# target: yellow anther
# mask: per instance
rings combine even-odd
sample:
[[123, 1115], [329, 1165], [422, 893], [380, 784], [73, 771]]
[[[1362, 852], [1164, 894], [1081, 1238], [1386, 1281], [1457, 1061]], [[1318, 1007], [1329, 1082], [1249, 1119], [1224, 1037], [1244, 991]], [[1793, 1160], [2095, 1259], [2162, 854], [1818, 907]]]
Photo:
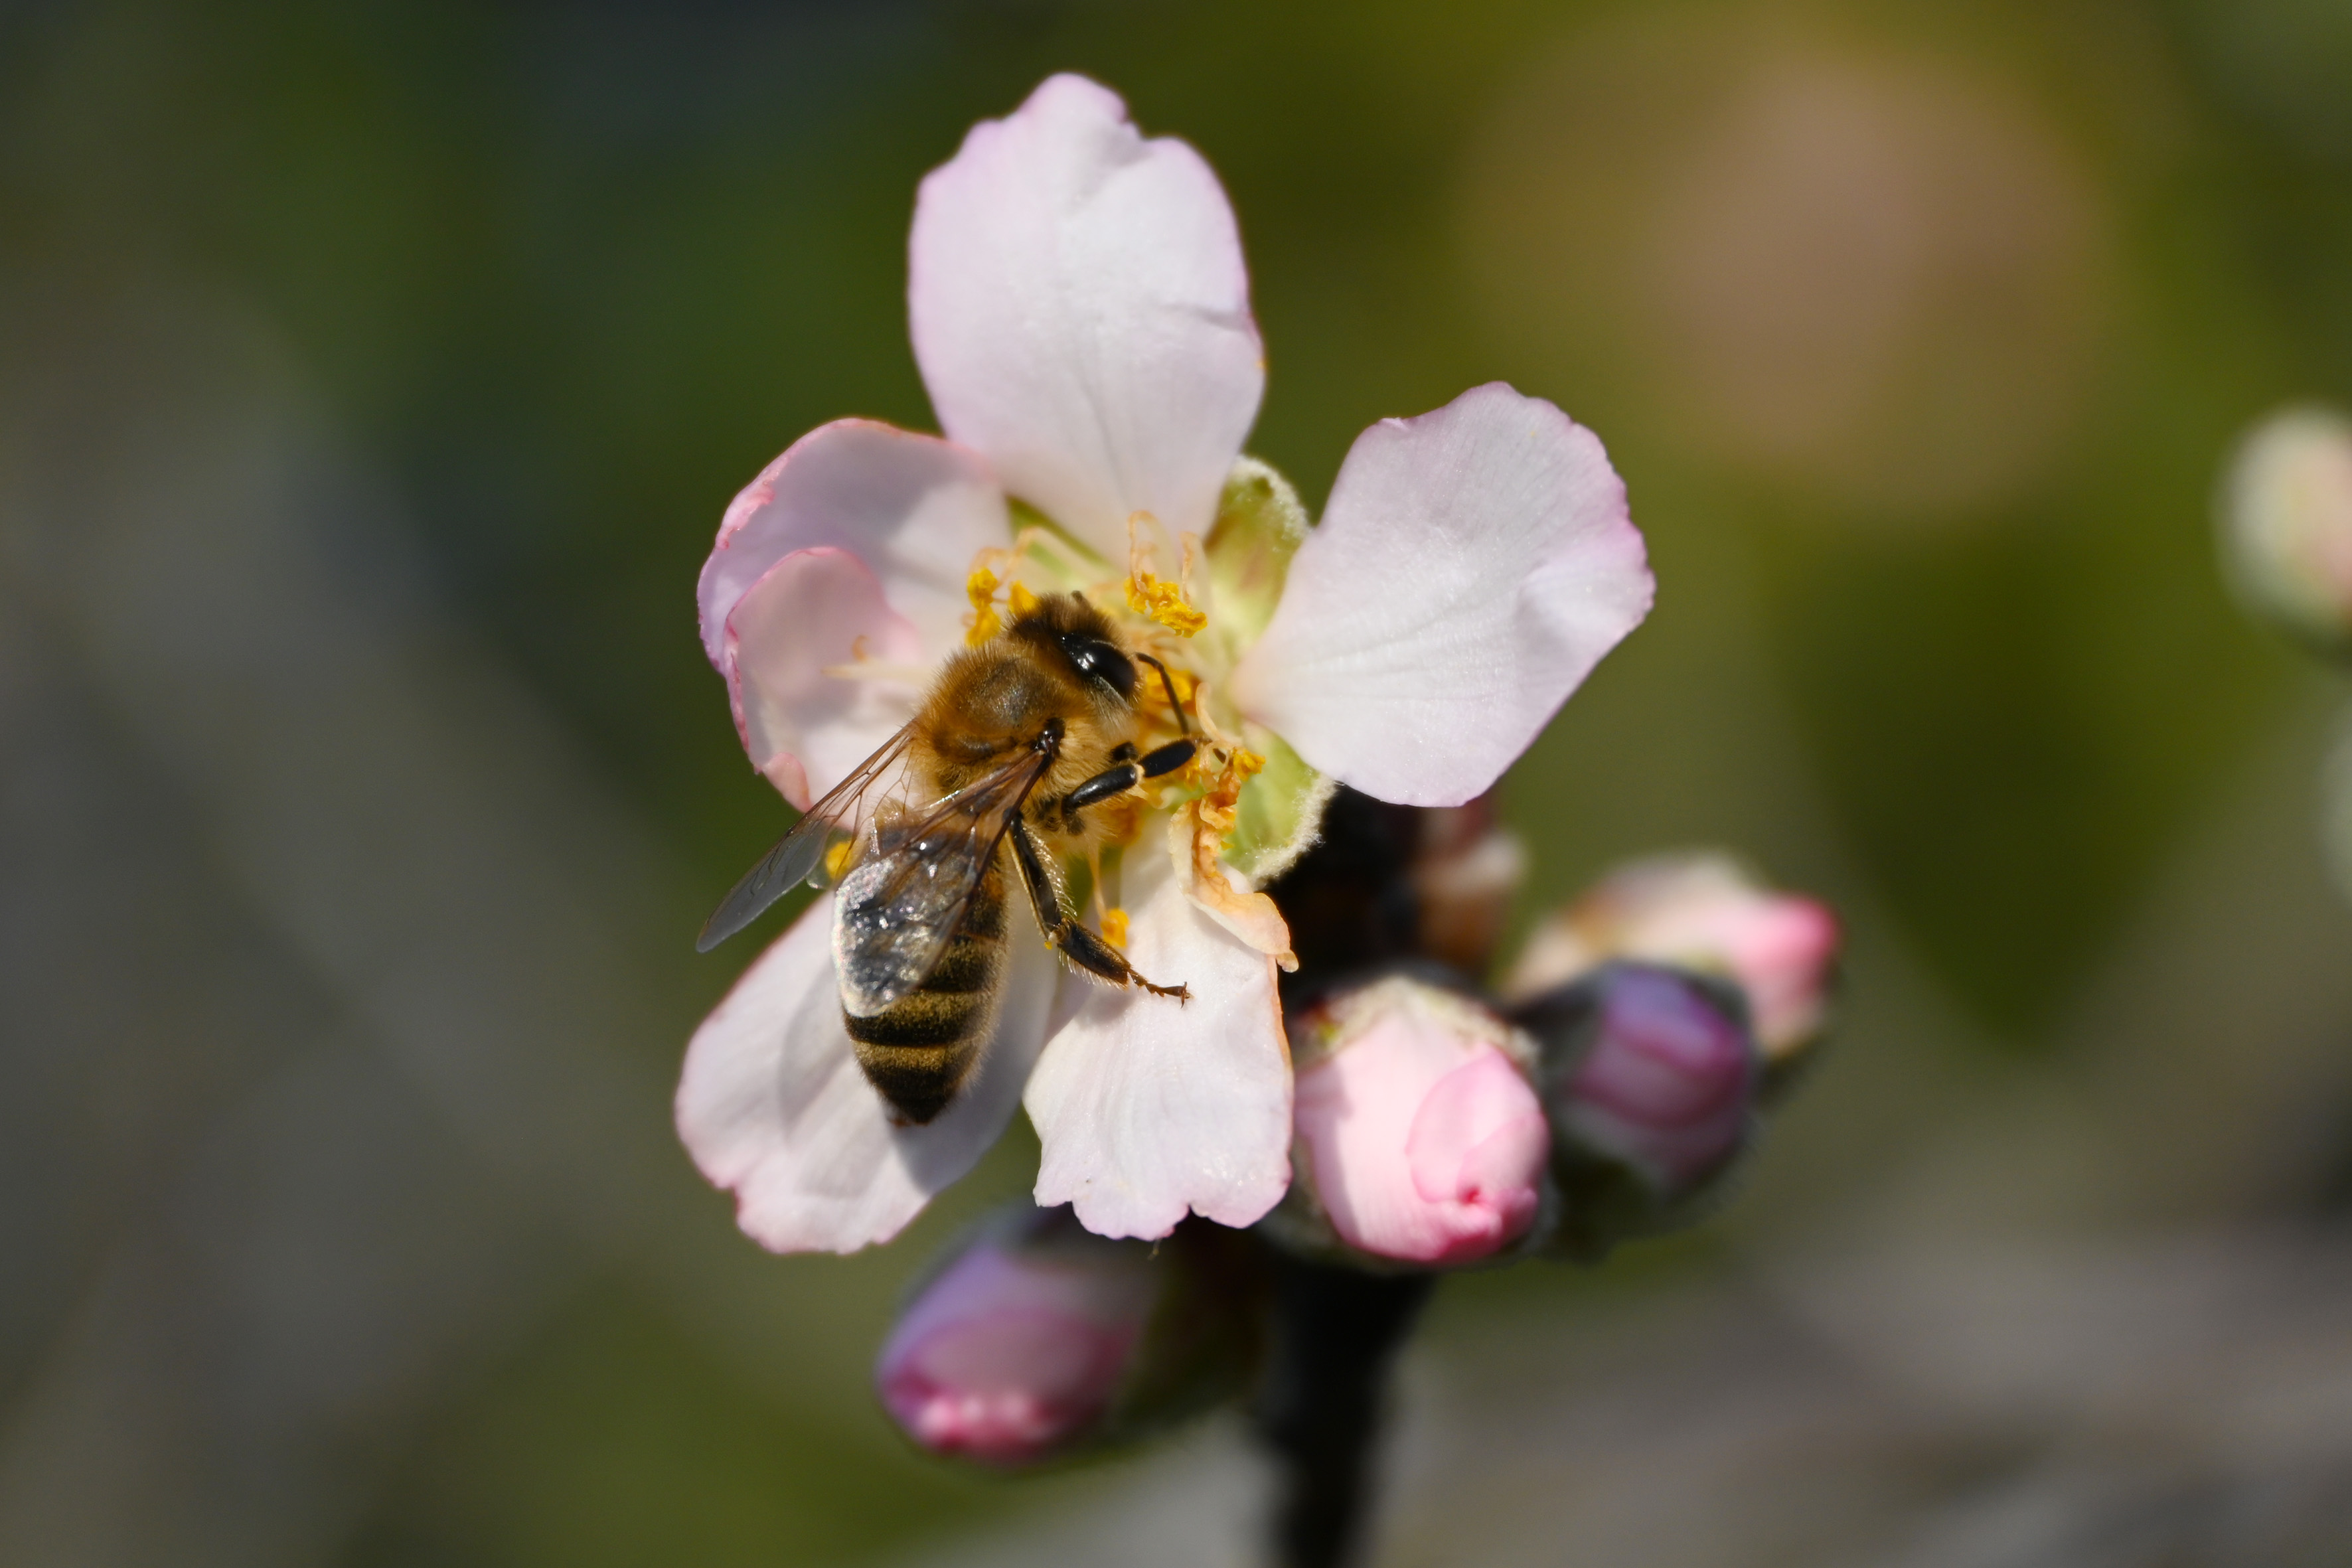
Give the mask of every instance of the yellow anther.
[[[1129, 518], [1129, 563], [1126, 597], [1129, 609], [1182, 637], [1191, 637], [1206, 626], [1208, 617], [1189, 602], [1185, 583], [1160, 579], [1148, 568], [1153, 553], [1152, 539], [1162, 535], [1156, 519], [1150, 512], [1137, 511]], [[1193, 552], [1188, 540], [1182, 564], [1183, 576], [1189, 580]]]
[[973, 607], [973, 615], [967, 638], [968, 645], [978, 647], [1002, 631], [1002, 622], [997, 615], [993, 600], [1001, 580], [985, 565], [974, 568], [967, 579], [967, 595]]
[[1129, 934], [1129, 916], [1123, 909], [1113, 908], [1105, 911], [1100, 920], [1100, 933], [1105, 942], [1114, 947], [1124, 949]]
[[1201, 755], [1196, 755], [1195, 763], [1200, 767], [1204, 791], [1198, 804], [1199, 818], [1221, 837], [1231, 831], [1236, 819], [1239, 796], [1247, 779], [1264, 769], [1266, 761], [1256, 752], [1239, 747], [1216, 753], [1223, 759], [1213, 777]]
[[1011, 584], [1008, 594], [1009, 606], [1016, 617], [1031, 615], [1040, 605], [1040, 597], [1023, 584], [1017, 581]]
[[1181, 637], [1190, 637], [1206, 626], [1207, 616], [1189, 603], [1181, 585], [1145, 572], [1129, 576], [1126, 598], [1129, 608]]
[[845, 872], [856, 847], [856, 840], [845, 837], [830, 847], [825, 853], [824, 862], [828, 882], [837, 882]]

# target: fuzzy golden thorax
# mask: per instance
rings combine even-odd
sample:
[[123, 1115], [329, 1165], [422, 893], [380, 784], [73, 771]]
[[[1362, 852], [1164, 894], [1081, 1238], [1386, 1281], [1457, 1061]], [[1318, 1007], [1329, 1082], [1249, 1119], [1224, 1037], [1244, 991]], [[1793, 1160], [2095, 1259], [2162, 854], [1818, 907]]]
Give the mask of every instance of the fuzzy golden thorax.
[[1062, 735], [1052, 762], [1031, 790], [1024, 814], [1061, 854], [1077, 856], [1122, 839], [1134, 830], [1133, 810], [1089, 810], [1072, 828], [1055, 806], [1072, 789], [1136, 753], [1142, 725], [1138, 705], [1139, 668], [1115, 623], [1078, 595], [1048, 595], [1016, 616], [1003, 633], [951, 655], [911, 721], [911, 765], [933, 798], [942, 797], [996, 770], [1034, 746], [1052, 721], [1059, 720]]

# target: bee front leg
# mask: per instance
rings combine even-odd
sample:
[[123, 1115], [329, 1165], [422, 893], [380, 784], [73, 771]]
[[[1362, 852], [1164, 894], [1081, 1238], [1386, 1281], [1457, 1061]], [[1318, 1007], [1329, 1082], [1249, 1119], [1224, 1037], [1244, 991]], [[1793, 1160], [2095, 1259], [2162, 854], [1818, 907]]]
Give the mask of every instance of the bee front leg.
[[[1078, 814], [1087, 806], [1120, 795], [1149, 778], [1160, 777], [1186, 764], [1195, 753], [1197, 744], [1188, 737], [1160, 747], [1137, 760], [1124, 760], [1076, 785], [1048, 810], [1058, 811], [1067, 832], [1078, 830]], [[1131, 745], [1120, 748], [1133, 756]]]
[[1026, 823], [1016, 816], [1007, 830], [1043, 934], [1063, 957], [1079, 968], [1115, 985], [1136, 985], [1153, 994], [1189, 1001], [1189, 988], [1181, 984], [1172, 987], [1156, 984], [1136, 972], [1118, 950], [1075, 919], [1064, 905], [1059, 884], [1049, 868], [1034, 832]]

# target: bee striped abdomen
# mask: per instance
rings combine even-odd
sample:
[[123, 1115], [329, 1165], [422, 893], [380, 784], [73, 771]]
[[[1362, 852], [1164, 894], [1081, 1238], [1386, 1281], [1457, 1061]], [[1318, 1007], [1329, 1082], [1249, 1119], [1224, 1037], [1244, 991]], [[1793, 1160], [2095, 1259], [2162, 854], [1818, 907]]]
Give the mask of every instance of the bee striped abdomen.
[[911, 993], [879, 1012], [862, 1017], [844, 1012], [845, 1022], [860, 1066], [878, 1091], [911, 1123], [929, 1123], [949, 1103], [975, 1066], [993, 1027], [1005, 953], [1005, 887], [1000, 868], [992, 865], [975, 887], [955, 931], [936, 964]]

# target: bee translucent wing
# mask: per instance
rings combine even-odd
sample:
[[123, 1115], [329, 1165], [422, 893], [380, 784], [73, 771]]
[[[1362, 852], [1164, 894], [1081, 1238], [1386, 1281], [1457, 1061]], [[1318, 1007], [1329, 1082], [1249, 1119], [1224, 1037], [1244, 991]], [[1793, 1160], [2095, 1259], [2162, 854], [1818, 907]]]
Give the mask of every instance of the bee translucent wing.
[[974, 891], [992, 863], [1010, 823], [1051, 758], [1034, 752], [938, 803], [918, 820], [881, 826], [874, 850], [842, 880], [835, 903], [835, 950], [844, 1010], [860, 1018], [880, 1013], [915, 991], [939, 963]]
[[898, 777], [911, 738], [911, 729], [902, 729], [812, 807], [786, 835], [742, 877], [709, 917], [697, 939], [697, 952], [708, 952], [746, 926], [795, 886], [824, 875], [828, 851], [840, 837], [856, 837], [877, 802], [888, 796]]

